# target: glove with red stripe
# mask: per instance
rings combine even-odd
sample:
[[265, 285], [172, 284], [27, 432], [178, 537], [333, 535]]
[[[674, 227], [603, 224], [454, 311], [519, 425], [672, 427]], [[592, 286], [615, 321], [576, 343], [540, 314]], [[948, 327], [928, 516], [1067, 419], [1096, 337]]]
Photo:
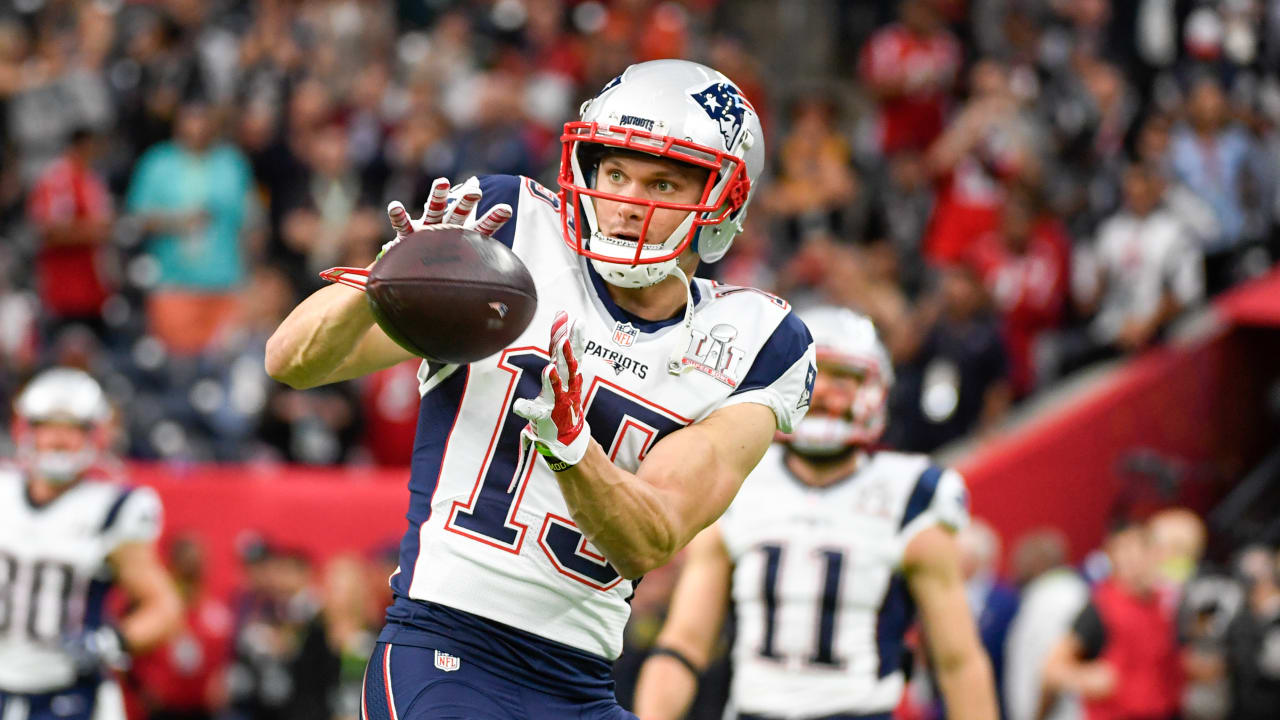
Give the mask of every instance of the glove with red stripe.
[[[478, 179], [473, 177], [451, 193], [450, 180], [442, 177], [434, 180], [431, 191], [422, 216], [416, 220], [411, 219], [402, 202], [393, 201], [388, 205], [387, 214], [397, 237], [382, 246], [377, 258], [414, 232], [458, 228], [466, 228], [491, 237], [512, 217], [512, 207], [505, 203], [496, 204], [477, 220], [471, 222], [469, 218], [483, 195]], [[368, 269], [337, 267], [319, 273], [323, 279], [363, 290], [368, 278]], [[457, 198], [450, 208], [449, 199], [451, 194]]]
[[582, 384], [577, 358], [585, 349], [584, 332], [576, 319], [572, 319], [565, 311], [559, 311], [552, 324], [549, 352], [551, 361], [542, 371], [542, 392], [533, 399], [518, 399], [512, 408], [515, 413], [529, 421], [522, 433], [522, 441], [534, 443], [552, 470], [559, 472], [575, 465], [584, 457], [590, 441], [590, 430], [583, 413], [581, 392]]

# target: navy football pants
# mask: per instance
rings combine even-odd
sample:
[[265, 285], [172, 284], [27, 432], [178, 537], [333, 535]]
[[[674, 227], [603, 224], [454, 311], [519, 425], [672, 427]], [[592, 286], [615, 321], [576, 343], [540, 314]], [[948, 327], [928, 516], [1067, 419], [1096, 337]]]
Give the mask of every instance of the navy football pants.
[[539, 720], [544, 718], [562, 720], [638, 720], [611, 699], [582, 703], [534, 690], [489, 672], [463, 658], [442, 657], [440, 665], [457, 669], [447, 670], [438, 668], [434, 649], [378, 643], [366, 668], [361, 720]]

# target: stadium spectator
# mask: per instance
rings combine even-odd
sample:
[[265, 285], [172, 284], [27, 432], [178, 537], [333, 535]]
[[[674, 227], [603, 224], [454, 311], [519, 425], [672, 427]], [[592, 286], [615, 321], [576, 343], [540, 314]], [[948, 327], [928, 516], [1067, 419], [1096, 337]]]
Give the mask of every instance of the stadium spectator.
[[997, 60], [983, 59], [970, 70], [970, 98], [939, 138], [928, 148], [925, 163], [937, 183], [935, 207], [923, 243], [924, 256], [931, 262], [941, 264], [963, 260], [973, 239], [995, 229], [1006, 183], [1015, 180], [1034, 183], [1039, 177], [1041, 161], [1038, 155], [1040, 128], [1022, 107], [1022, 100], [1015, 92], [1006, 66]]
[[1044, 212], [1030, 190], [1020, 187], [1010, 190], [1001, 212], [1001, 224], [999, 230], [979, 238], [971, 250], [971, 261], [976, 265], [1002, 321], [1002, 328], [1010, 363], [1010, 378], [1015, 396], [1027, 396], [1037, 385], [1033, 352], [1041, 333], [1059, 327], [1068, 297], [1070, 242], [1060, 221]]
[[230, 717], [240, 720], [300, 720], [326, 717], [328, 697], [317, 686], [300, 680], [311, 680], [313, 649], [322, 631], [319, 621], [320, 605], [311, 588], [311, 563], [301, 551], [264, 545], [260, 550], [262, 557], [254, 559], [259, 575], [253, 603], [245, 607], [234, 636], [232, 662], [226, 677]]
[[1008, 363], [997, 319], [990, 313], [987, 295], [974, 269], [968, 265], [952, 265], [942, 269], [939, 289], [921, 303], [911, 338], [903, 341], [898, 380], [890, 401], [890, 423], [885, 442], [892, 447], [917, 452], [929, 452], [972, 431], [991, 429], [1008, 408], [1013, 394], [1008, 379]]
[[352, 164], [348, 144], [348, 129], [334, 118], [309, 133], [304, 141], [306, 174], [296, 185], [283, 189], [278, 201], [283, 218], [281, 230], [284, 243], [296, 261], [289, 264], [301, 271], [296, 281], [302, 288], [313, 289], [324, 283], [318, 277], [319, 271], [338, 265], [365, 265], [372, 259], [384, 222], [375, 189], [366, 184]]
[[156, 266], [156, 282], [147, 307], [151, 332], [174, 354], [193, 355], [202, 352], [235, 311], [234, 291], [244, 282], [249, 255], [244, 236], [250, 213], [251, 170], [242, 153], [231, 145], [218, 142], [213, 108], [203, 101], [191, 100], [179, 107], [174, 126], [174, 139], [151, 147], [139, 160], [131, 181], [127, 201], [128, 211], [138, 216], [145, 232], [149, 232], [148, 251]]
[[760, 196], [766, 209], [783, 224], [783, 246], [795, 247], [805, 237], [817, 233], [828, 233], [841, 236], [849, 221], [850, 207], [859, 196], [859, 182], [851, 166], [851, 149], [836, 127], [835, 108], [830, 100], [817, 97], [806, 97], [795, 103], [791, 113], [791, 131], [783, 138], [778, 152], [777, 177], [769, 191]]
[[1004, 708], [1009, 720], [1076, 720], [1082, 713], [1078, 696], [1068, 691], [1059, 692], [1055, 696], [1042, 696], [1045, 661], [1053, 647], [1069, 630], [1073, 621], [1088, 602], [1089, 587], [1077, 572], [1067, 565], [1067, 540], [1059, 530], [1039, 529], [1022, 536], [1014, 546], [1011, 561], [1014, 577], [1020, 588], [1020, 604], [1009, 628], [1005, 647]]
[[900, 22], [877, 30], [863, 47], [859, 67], [859, 75], [877, 102], [870, 132], [878, 155], [889, 157], [905, 151], [922, 152], [941, 134], [950, 103], [950, 93], [962, 63], [962, 50], [956, 39], [946, 28], [936, 0], [907, 0], [899, 6]]
[[324, 585], [323, 633], [314, 637], [309, 645], [311, 657], [305, 661], [305, 679], [300, 677], [299, 691], [324, 696], [328, 705], [327, 717], [336, 720], [356, 720], [360, 719], [364, 669], [375, 642], [379, 607], [374, 608], [368, 588], [370, 578], [364, 560], [352, 554], [333, 558], [325, 567]]
[[1242, 128], [1231, 121], [1225, 92], [1217, 78], [1204, 74], [1191, 85], [1186, 106], [1187, 124], [1174, 130], [1169, 149], [1172, 167], [1177, 178], [1211, 207], [1216, 217], [1220, 235], [1207, 241], [1204, 246], [1207, 288], [1213, 294], [1243, 279], [1238, 264], [1243, 247], [1259, 238], [1247, 237], [1247, 230], [1258, 223], [1249, 216], [1258, 213], [1270, 213], [1272, 207], [1263, 198], [1271, 184], [1271, 173], [1262, 164], [1263, 155], [1254, 139]]
[[1205, 287], [1200, 253], [1183, 223], [1161, 203], [1165, 183], [1157, 168], [1135, 163], [1124, 172], [1125, 207], [1102, 224], [1091, 247], [1078, 248], [1073, 271], [1073, 294], [1084, 315], [1093, 317], [1088, 326], [1062, 335], [1055, 340], [1057, 374], [1117, 353], [1138, 351], [1155, 342], [1171, 320], [1202, 299]]
[[90, 129], [81, 126], [72, 132], [67, 151], [47, 168], [33, 184], [27, 198], [27, 215], [41, 237], [36, 260], [36, 283], [45, 323], [44, 338], [49, 343], [67, 324], [83, 324], [105, 339], [107, 329], [103, 317], [103, 306], [113, 288], [115, 266], [110, 244], [113, 216], [113, 201], [105, 183], [92, 166], [100, 141]]
[[367, 416], [364, 431], [363, 445], [376, 465], [402, 467], [408, 465], [418, 422], [418, 362], [407, 361], [373, 374], [362, 384], [360, 404]]
[[1275, 549], [1268, 546], [1253, 546], [1242, 552], [1238, 567], [1247, 592], [1243, 610], [1235, 616], [1227, 632], [1227, 669], [1231, 687], [1231, 718], [1241, 720], [1261, 720], [1275, 716], [1275, 708], [1280, 707], [1280, 652], [1275, 648], [1280, 647], [1280, 566]]
[[220, 600], [205, 592], [204, 583], [205, 547], [195, 535], [184, 534], [174, 538], [169, 545], [168, 565], [183, 602], [185, 614], [182, 630], [169, 642], [135, 661], [132, 674], [142, 693], [149, 720], [210, 720], [222, 704], [224, 690], [222, 683], [229, 658], [233, 619], [230, 609]]
[[1142, 720], [1174, 717], [1178, 711], [1184, 679], [1182, 660], [1176, 638], [1171, 599], [1160, 592], [1149, 532], [1142, 524], [1122, 521], [1110, 530], [1105, 546], [1112, 574], [1092, 589], [1089, 602], [1072, 623], [1070, 631], [1061, 638], [1048, 657], [1044, 670], [1045, 690], [1051, 693], [1063, 691], [1077, 693], [1082, 699], [1087, 720]]

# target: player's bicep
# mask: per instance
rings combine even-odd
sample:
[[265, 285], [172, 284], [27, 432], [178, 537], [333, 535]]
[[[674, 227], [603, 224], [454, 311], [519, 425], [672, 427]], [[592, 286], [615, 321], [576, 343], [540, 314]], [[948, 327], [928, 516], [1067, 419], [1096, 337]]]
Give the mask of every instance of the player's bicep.
[[732, 565], [717, 525], [713, 524], [694, 538], [686, 549], [683, 567], [671, 599], [666, 622], [657, 640], [657, 644], [678, 650], [701, 668], [709, 662], [722, 625], [730, 594]]
[[919, 609], [931, 658], [940, 669], [949, 668], [983, 652], [965, 593], [959, 551], [952, 533], [937, 525], [918, 533], [908, 544], [904, 553], [904, 567], [910, 592]]
[[775, 432], [775, 415], [769, 407], [754, 403], [743, 403], [721, 408], [699, 422], [671, 434], [655, 445], [640, 466], [637, 477], [657, 489], [664, 495], [680, 536], [689, 540], [722, 514], [736, 494], [743, 481], [768, 449]]
[[399, 363], [417, 357], [396, 343], [375, 323], [368, 330], [352, 350], [325, 380], [324, 384], [339, 382], [356, 378], [391, 367]]

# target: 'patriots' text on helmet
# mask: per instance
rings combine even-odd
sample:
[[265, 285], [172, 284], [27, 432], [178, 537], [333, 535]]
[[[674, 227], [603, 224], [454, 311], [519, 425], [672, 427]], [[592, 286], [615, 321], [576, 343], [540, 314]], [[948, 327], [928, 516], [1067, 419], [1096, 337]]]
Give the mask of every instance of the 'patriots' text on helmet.
[[[67, 483], [75, 480], [98, 460], [102, 447], [100, 431], [111, 415], [111, 408], [99, 384], [85, 372], [71, 368], [52, 368], [41, 373], [31, 380], [15, 401], [15, 410], [19, 425], [16, 431], [19, 461], [29, 472], [54, 483]], [[85, 441], [80, 448], [39, 447], [33, 429], [44, 424], [77, 425], [85, 432]]]
[[[582, 106], [580, 120], [565, 123], [560, 174], [560, 210], [566, 242], [578, 253], [588, 257], [605, 280], [621, 287], [646, 287], [660, 282], [675, 269], [678, 256], [691, 245], [703, 260], [713, 263], [723, 257], [742, 228], [748, 202], [764, 161], [763, 133], [757, 113], [733, 82], [709, 67], [683, 60], [658, 60], [630, 66]], [[683, 162], [710, 172], [699, 203], [685, 204], [635, 198], [597, 191], [595, 177], [598, 161], [608, 148], [634, 151]], [[596, 198], [646, 207], [640, 239], [610, 238], [601, 233], [594, 203]], [[689, 212], [685, 220], [662, 242], [644, 242], [651, 218], [658, 208]]]
[[820, 374], [833, 369], [848, 372], [860, 379], [845, 417], [826, 416], [813, 410], [798, 424], [788, 441], [794, 449], [803, 454], [818, 455], [834, 455], [852, 446], [869, 446], [878, 441], [886, 426], [888, 394], [893, 382], [893, 370], [889, 354], [878, 338], [875, 328], [870, 319], [846, 308], [822, 306], [807, 309], [797, 314], [812, 333]]

